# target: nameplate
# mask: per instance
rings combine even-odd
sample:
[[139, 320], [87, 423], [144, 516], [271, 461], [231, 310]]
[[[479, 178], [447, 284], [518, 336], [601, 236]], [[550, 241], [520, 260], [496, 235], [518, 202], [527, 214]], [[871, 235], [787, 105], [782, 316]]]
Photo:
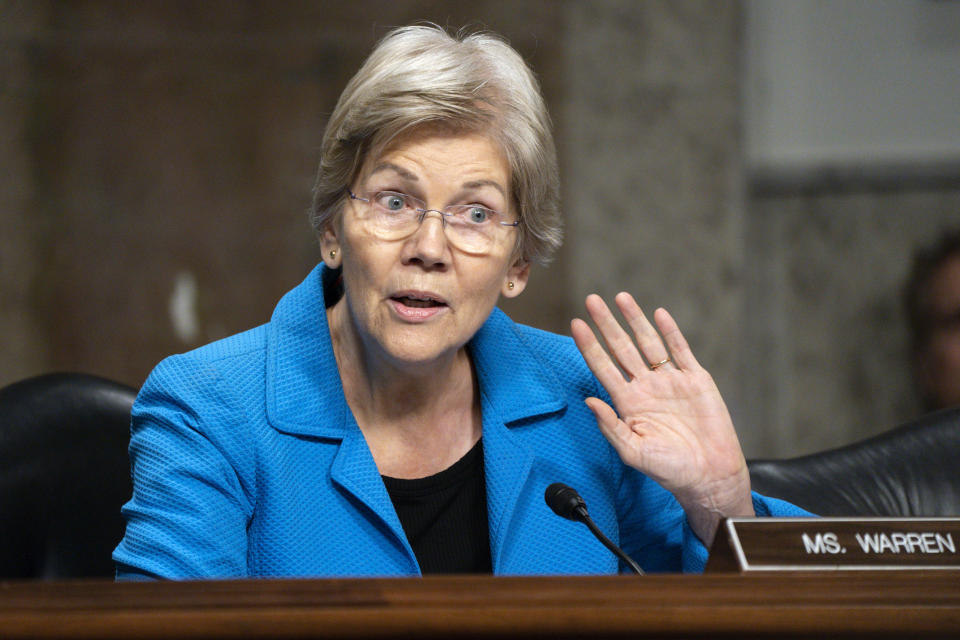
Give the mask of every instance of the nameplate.
[[773, 571], [939, 569], [960, 570], [960, 517], [938, 518], [728, 518], [721, 523], [708, 560], [706, 571]]

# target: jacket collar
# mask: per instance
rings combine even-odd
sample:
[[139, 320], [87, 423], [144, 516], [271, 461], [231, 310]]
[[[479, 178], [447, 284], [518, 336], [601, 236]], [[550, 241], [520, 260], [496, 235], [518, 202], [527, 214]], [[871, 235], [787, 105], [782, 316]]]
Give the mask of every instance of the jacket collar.
[[525, 337], [524, 330], [496, 307], [468, 345], [478, 377], [480, 390], [487, 406], [495, 407], [503, 423], [507, 425], [530, 418], [560, 411], [566, 406], [566, 399], [558, 381], [549, 373], [552, 369], [528, 343], [529, 328]]
[[267, 333], [265, 390], [267, 418], [271, 425], [283, 432], [309, 436], [343, 438], [347, 420], [347, 408], [329, 334], [324, 297], [324, 284], [330, 282], [336, 274], [322, 264], [315, 267], [302, 283], [283, 296], [273, 313]]
[[[346, 403], [331, 343], [325, 310], [325, 293], [331, 292], [339, 273], [319, 264], [304, 281], [281, 298], [272, 316], [268, 331], [266, 357], [266, 409], [269, 422], [280, 431], [299, 435], [341, 439], [356, 428]], [[514, 323], [499, 309], [495, 309], [468, 345], [477, 373], [485, 408], [494, 408], [505, 425], [564, 409], [566, 401], [558, 382], [548, 374], [549, 368], [528, 345], [520, 327]]]

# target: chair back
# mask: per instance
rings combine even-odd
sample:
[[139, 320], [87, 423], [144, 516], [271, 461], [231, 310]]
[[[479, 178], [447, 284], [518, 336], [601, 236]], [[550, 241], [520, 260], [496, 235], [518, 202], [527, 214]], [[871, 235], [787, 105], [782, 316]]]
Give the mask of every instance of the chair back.
[[777, 460], [753, 460], [748, 462], [753, 489], [762, 494], [786, 500], [817, 514], [825, 516], [876, 516], [881, 517], [960, 516], [960, 406], [928, 414], [885, 433], [842, 447], [796, 458]]
[[127, 450], [131, 409], [137, 390], [97, 376], [74, 373], [56, 373], [34, 377], [0, 388], [0, 578], [53, 579], [114, 576], [111, 553], [125, 531], [119, 508], [132, 495]]

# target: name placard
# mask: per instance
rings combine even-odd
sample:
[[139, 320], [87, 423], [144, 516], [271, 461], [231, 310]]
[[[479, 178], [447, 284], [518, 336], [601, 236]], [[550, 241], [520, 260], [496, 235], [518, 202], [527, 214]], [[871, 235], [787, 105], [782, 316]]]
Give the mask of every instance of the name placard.
[[730, 518], [722, 521], [711, 551], [706, 571], [714, 571], [877, 570], [913, 569], [939, 569], [960, 570], [960, 517], [937, 518]]

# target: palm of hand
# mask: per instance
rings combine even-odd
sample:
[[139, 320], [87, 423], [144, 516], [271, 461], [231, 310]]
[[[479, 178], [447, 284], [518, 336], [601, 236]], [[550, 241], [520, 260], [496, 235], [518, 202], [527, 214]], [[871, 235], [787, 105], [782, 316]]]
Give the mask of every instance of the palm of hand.
[[[609, 353], [602, 347], [591, 329], [582, 320], [574, 320], [571, 327], [574, 338], [588, 365], [609, 393], [617, 411], [598, 398], [589, 398], [586, 402], [596, 415], [599, 426], [625, 463], [648, 475], [674, 494], [684, 508], [695, 531], [708, 543], [721, 516], [752, 515], [748, 472], [729, 413], [711, 376], [697, 362], [673, 320], [665, 310], [657, 310], [655, 319], [663, 335], [662, 340], [629, 294], [619, 294], [615, 300], [632, 329], [637, 342], [630, 338], [598, 295], [587, 298], [587, 308], [609, 349]], [[652, 367], [643, 362], [661, 363], [669, 357], [671, 361]]]

